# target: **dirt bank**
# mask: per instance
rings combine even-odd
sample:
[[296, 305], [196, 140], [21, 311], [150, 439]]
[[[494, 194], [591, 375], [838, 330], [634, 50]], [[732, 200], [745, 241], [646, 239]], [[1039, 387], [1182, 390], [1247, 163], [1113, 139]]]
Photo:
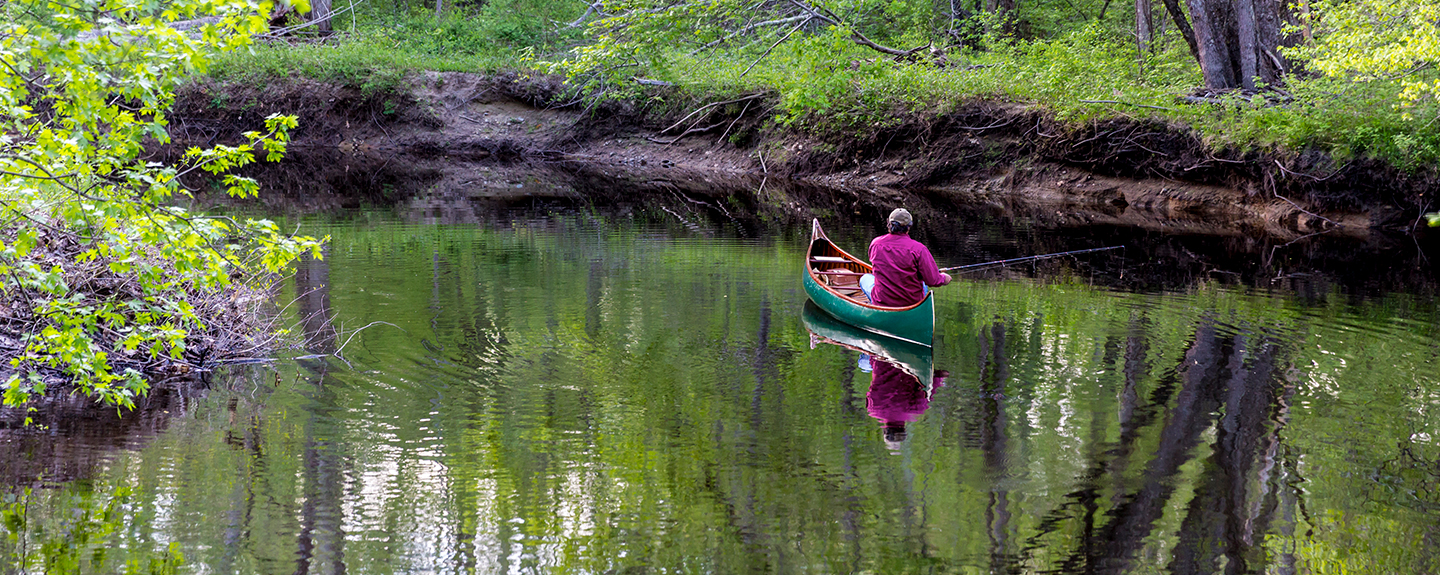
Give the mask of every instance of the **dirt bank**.
[[769, 109], [764, 95], [711, 107], [677, 123], [694, 105], [679, 111], [639, 108], [629, 103], [612, 103], [594, 108], [560, 100], [562, 92], [556, 78], [489, 77], [457, 73], [430, 73], [390, 92], [366, 93], [354, 88], [295, 79], [266, 86], [195, 84], [182, 91], [172, 122], [177, 141], [188, 144], [233, 141], [273, 112], [299, 115], [302, 126], [293, 133], [292, 161], [267, 170], [303, 171], [311, 194], [340, 205], [355, 201], [351, 190], [403, 195], [407, 188], [441, 181], [469, 189], [471, 197], [513, 193], [475, 166], [520, 160], [564, 163], [593, 174], [660, 186], [700, 186], [720, 180], [760, 187], [787, 180], [848, 190], [864, 203], [893, 202], [917, 192], [957, 201], [1044, 209], [1058, 217], [1159, 229], [1221, 230], [1291, 238], [1319, 232], [1363, 236], [1375, 230], [1412, 231], [1421, 212], [1432, 208], [1425, 193], [1435, 176], [1407, 174], [1364, 160], [1338, 165], [1324, 154], [1309, 152], [1291, 157], [1259, 152], [1213, 152], [1185, 128], [1125, 118], [1069, 127], [1030, 105], [981, 101], [946, 116], [902, 118], [896, 125], [859, 134], [778, 128], [762, 110]]

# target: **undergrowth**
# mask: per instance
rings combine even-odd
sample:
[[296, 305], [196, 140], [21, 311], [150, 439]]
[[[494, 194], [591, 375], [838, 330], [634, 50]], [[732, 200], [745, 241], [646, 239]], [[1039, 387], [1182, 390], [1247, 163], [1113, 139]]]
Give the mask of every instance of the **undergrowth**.
[[407, 75], [424, 71], [487, 73], [518, 67], [521, 51], [556, 49], [579, 38], [581, 28], [561, 28], [556, 19], [579, 15], [574, 8], [585, 4], [571, 0], [497, 0], [472, 8], [435, 13], [431, 7], [397, 0], [389, 4], [360, 3], [353, 12], [337, 16], [331, 23], [337, 33], [326, 39], [300, 37], [282, 41], [259, 42], [249, 50], [225, 54], [217, 58], [207, 75], [215, 80], [254, 83], [295, 76], [359, 87], [369, 94], [394, 90]]

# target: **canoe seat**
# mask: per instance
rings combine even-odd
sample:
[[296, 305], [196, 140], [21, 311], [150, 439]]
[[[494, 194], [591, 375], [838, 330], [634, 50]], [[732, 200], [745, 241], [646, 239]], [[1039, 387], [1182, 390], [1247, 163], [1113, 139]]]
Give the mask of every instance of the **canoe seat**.
[[842, 257], [834, 256], [811, 256], [811, 263], [847, 263], [851, 260]]
[[851, 271], [843, 268], [832, 268], [824, 272], [823, 279], [826, 284], [832, 286], [853, 286], [858, 288], [859, 278], [860, 274]]
[[871, 303], [868, 297], [861, 288], [836, 287], [835, 291], [850, 299], [864, 303]]

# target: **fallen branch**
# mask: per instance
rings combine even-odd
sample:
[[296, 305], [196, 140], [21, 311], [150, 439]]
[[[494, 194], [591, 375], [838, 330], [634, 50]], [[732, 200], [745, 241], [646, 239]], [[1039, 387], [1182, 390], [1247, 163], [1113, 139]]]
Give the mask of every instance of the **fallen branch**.
[[[933, 44], [928, 44], [908, 50], [901, 50], [881, 45], [871, 40], [851, 27], [852, 40], [858, 44], [895, 57], [899, 59], [908, 58], [920, 51], [930, 47]], [[792, 4], [809, 13], [812, 17], [827, 21], [833, 25], [839, 26], [844, 24], [843, 20], [827, 8], [820, 6], [813, 6], [800, 0], [789, 0]]]
[[814, 17], [806, 14], [799, 15], [766, 21], [745, 26], [723, 37], [708, 43], [690, 52], [691, 56], [720, 44], [743, 34], [753, 31], [762, 27], [771, 26], [783, 25], [803, 19], [807, 22]]
[[363, 4], [363, 0], [359, 2], [353, 2], [344, 8], [331, 12], [327, 17], [313, 19], [297, 25], [272, 30], [268, 33], [255, 35], [256, 38], [273, 39], [280, 39], [284, 36], [303, 29], [321, 24], [322, 22], [331, 21], [336, 17], [353, 11], [357, 5]]
[[640, 77], [636, 76], [632, 76], [631, 79], [635, 82], [641, 85], [668, 87], [673, 87], [675, 84], [671, 82]]
[[692, 128], [687, 130], [669, 141], [663, 141], [659, 139], [647, 136], [645, 138], [652, 142], [664, 144], [668, 146], [675, 143], [693, 133], [704, 133], [719, 127], [726, 122], [722, 121], [703, 128]]
[[908, 50], [901, 50], [884, 46], [874, 42], [859, 32], [852, 30], [852, 40], [858, 44], [895, 57], [898, 59], [905, 59], [909, 58], [919, 51], [929, 48], [933, 44], [928, 44]]
[[579, 17], [575, 20], [567, 24], [564, 28], [574, 28], [578, 27], [593, 13], [597, 13], [604, 15], [600, 2], [596, 2], [588, 5], [586, 11]]
[[1127, 102], [1112, 100], [1077, 100], [1081, 103], [1100, 104], [1112, 104], [1125, 105], [1143, 108], [1153, 109], [1167, 111], [1174, 111], [1174, 109], [1166, 107], [1150, 105], [1138, 104]]
[[722, 143], [733, 127], [745, 114], [749, 106], [754, 101], [747, 101], [738, 116], [733, 120], [730, 123], [717, 141], [717, 144]]

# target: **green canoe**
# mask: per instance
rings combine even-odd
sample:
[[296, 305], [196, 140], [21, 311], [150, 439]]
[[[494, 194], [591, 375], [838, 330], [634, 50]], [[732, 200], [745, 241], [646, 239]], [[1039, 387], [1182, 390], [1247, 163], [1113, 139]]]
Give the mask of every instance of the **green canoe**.
[[812, 241], [807, 251], [804, 286], [808, 296], [821, 309], [840, 321], [863, 330], [920, 345], [929, 348], [933, 343], [934, 319], [934, 293], [932, 289], [920, 303], [906, 307], [890, 307], [871, 304], [859, 286], [859, 277], [872, 271], [870, 265], [835, 246], [825, 235], [817, 219], [812, 224]]
[[880, 335], [845, 324], [819, 308], [813, 301], [806, 301], [802, 315], [802, 320], [807, 330], [812, 334], [811, 347], [819, 343], [827, 343], [859, 351], [895, 365], [918, 379], [928, 390], [933, 381], [934, 365], [932, 348]]

